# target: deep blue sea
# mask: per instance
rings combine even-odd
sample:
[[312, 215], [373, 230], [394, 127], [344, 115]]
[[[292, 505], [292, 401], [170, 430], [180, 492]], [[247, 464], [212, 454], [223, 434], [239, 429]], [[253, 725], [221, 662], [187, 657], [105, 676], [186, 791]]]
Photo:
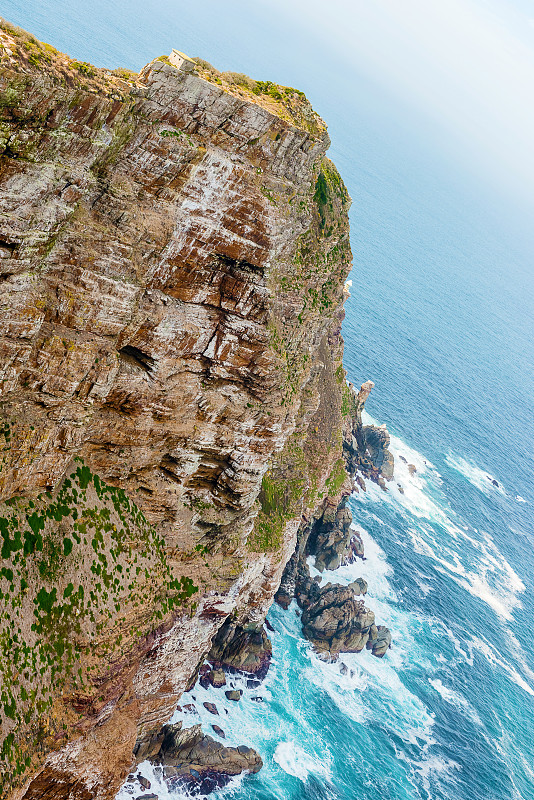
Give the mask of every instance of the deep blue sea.
[[[268, 677], [259, 690], [246, 690], [239, 705], [226, 702], [219, 692], [194, 689], [207, 732], [214, 720], [200, 705], [208, 696], [218, 704], [228, 743], [256, 746], [266, 763], [262, 772], [222, 791], [217, 797], [245, 800], [534, 800], [534, 583], [533, 476], [534, 252], [527, 208], [470, 168], [469, 159], [449, 146], [434, 124], [368, 71], [349, 71], [335, 45], [270, 11], [266, 2], [200, 3], [81, 0], [3, 0], [2, 15], [77, 58], [103, 66], [136, 68], [173, 47], [208, 60], [221, 69], [231, 69], [303, 89], [329, 124], [333, 157], [352, 195], [353, 284], [344, 326], [346, 368], [355, 385], [371, 378], [376, 384], [366, 411], [390, 429], [400, 493], [394, 483], [387, 493], [374, 486], [350, 499], [356, 528], [362, 532], [368, 560], [323, 576], [323, 580], [347, 582], [361, 575], [369, 581], [368, 604], [393, 633], [393, 647], [382, 661], [366, 653], [344, 656], [349, 675], [318, 660], [302, 638], [296, 610], [272, 609], [274, 658]], [[172, 799], [152, 774], [160, 800]], [[399, 455], [418, 467], [412, 477]]]

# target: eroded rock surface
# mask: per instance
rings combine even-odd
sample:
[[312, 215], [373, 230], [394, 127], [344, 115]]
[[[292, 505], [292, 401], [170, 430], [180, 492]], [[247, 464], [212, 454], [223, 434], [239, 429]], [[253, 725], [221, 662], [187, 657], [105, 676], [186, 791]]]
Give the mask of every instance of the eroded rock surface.
[[225, 786], [231, 778], [244, 772], [257, 773], [263, 765], [262, 759], [256, 751], [246, 746], [228, 747], [202, 733], [199, 725], [183, 730], [181, 722], [165, 726], [160, 750], [152, 759], [153, 763], [163, 766], [164, 777], [172, 788], [187, 789], [195, 794], [207, 794], [216, 789]]
[[367, 644], [371, 627], [375, 621], [375, 614], [365, 607], [364, 602], [356, 598], [361, 594], [362, 584], [356, 583], [345, 587], [329, 583], [318, 591], [316, 599], [308, 601], [307, 607], [302, 616], [303, 633], [311, 641], [318, 652], [327, 652], [335, 659], [342, 652], [360, 652]]
[[278, 86], [278, 100], [199, 67], [196, 73], [182, 74], [163, 60], [153, 61], [137, 75], [83, 65], [2, 22], [0, 40], [0, 514], [3, 541], [0, 589], [3, 594], [1, 675], [8, 713], [2, 717], [1, 793], [15, 800], [110, 800], [134, 764], [156, 749], [161, 728], [192, 681], [226, 618], [244, 631], [259, 631], [294, 546], [302, 518], [309, 521], [322, 495], [336, 496], [346, 482], [341, 430], [350, 428], [355, 406], [344, 378], [341, 335], [345, 281], [351, 264], [347, 214], [350, 201], [338, 173], [325, 156], [329, 142], [325, 126], [300, 92]]
[[[269, 668], [272, 655], [272, 644], [263, 626], [251, 626], [244, 628], [228, 620], [219, 630], [214, 640], [209, 654], [209, 658], [228, 671], [246, 673], [254, 676], [259, 680], [263, 680]], [[214, 685], [213, 681], [209, 681]]]

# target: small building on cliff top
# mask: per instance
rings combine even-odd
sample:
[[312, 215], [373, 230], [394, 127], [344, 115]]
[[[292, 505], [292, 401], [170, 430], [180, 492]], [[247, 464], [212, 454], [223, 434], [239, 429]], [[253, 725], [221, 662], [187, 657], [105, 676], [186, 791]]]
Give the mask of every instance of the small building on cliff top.
[[191, 72], [195, 66], [195, 62], [189, 57], [185, 54], [175, 49], [172, 49], [169, 59], [170, 63], [178, 69], [185, 72]]

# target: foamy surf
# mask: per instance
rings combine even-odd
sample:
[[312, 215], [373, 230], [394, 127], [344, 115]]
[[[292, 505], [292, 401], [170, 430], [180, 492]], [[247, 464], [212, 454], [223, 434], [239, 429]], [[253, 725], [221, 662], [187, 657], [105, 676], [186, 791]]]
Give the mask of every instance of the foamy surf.
[[[387, 492], [368, 481], [368, 492], [356, 496], [356, 501], [366, 507], [370, 502], [377, 508], [386, 504], [413, 524], [408, 527], [411, 543], [416, 552], [431, 559], [442, 574], [448, 574], [457, 585], [486, 604], [502, 621], [512, 621], [514, 609], [521, 608], [520, 594], [524, 591], [524, 584], [487, 532], [478, 530], [462, 523], [450, 506], [443, 491], [442, 479], [432, 463], [397, 437], [391, 436], [391, 449], [395, 457], [395, 478], [388, 486]], [[492, 482], [495, 478], [464, 459], [447, 456], [447, 463], [460, 471], [478, 488], [488, 491], [495, 489]], [[418, 471], [411, 475], [405, 462], [409, 456]], [[403, 475], [403, 493], [398, 490], [398, 474]], [[499, 483], [499, 490], [505, 495], [505, 489]], [[399, 458], [403, 451], [406, 455], [404, 461]]]
[[293, 740], [280, 742], [277, 746], [274, 753], [273, 759], [286, 773], [298, 778], [302, 781], [306, 780], [310, 774], [317, 776], [321, 775], [325, 777], [329, 778], [331, 774], [327, 764], [324, 760], [319, 760], [310, 755], [307, 751]]
[[492, 491], [497, 491], [504, 495], [506, 492], [502, 482], [489, 472], [482, 469], [475, 464], [459, 456], [448, 453], [445, 458], [446, 462], [450, 467], [458, 472], [474, 486], [488, 495]]
[[468, 715], [477, 725], [482, 726], [482, 722], [479, 716], [475, 710], [466, 699], [465, 697], [458, 692], [444, 685], [440, 679], [429, 679], [430, 684], [446, 702], [453, 706], [459, 711]]

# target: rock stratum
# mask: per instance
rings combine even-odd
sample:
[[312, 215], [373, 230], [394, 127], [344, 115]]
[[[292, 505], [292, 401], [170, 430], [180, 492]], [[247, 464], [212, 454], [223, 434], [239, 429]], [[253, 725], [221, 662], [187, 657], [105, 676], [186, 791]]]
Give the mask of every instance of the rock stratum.
[[[304, 581], [301, 555], [321, 550], [323, 567], [362, 555], [342, 508], [357, 469], [375, 481], [391, 477], [387, 432], [360, 424], [367, 388], [357, 394], [346, 384], [341, 334], [346, 279], [351, 266], [348, 221], [349, 198], [338, 172], [325, 155], [329, 144], [326, 127], [300, 91], [216, 70], [198, 59], [195, 71], [185, 74], [160, 57], [138, 73], [102, 70], [74, 60], [2, 20], [0, 27], [0, 567], [1, 796], [15, 800], [109, 800], [133, 767], [152, 747], [209, 652], [219, 666], [264, 674], [271, 654], [262, 625], [277, 590], [289, 599]], [[190, 762], [201, 748], [210, 757], [198, 780], [213, 782], [213, 765], [223, 762], [227, 774], [262, 766], [258, 755], [244, 747], [233, 753], [197, 731], [187, 743]], [[173, 776], [184, 764], [185, 734], [168, 729], [174, 736]], [[321, 625], [310, 598], [306, 626], [317, 633]], [[330, 640], [355, 642], [350, 622]]]

